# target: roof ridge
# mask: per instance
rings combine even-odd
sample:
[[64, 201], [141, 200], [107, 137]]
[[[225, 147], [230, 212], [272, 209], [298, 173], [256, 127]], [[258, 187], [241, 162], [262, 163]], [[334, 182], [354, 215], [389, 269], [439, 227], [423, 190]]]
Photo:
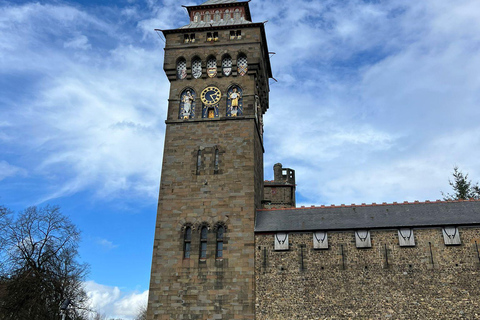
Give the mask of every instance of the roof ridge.
[[358, 205], [353, 203], [349, 205], [342, 204], [340, 205], [331, 204], [330, 206], [326, 205], [322, 205], [318, 206], [313, 205], [309, 207], [303, 206], [299, 207], [285, 208], [261, 209], [257, 209], [257, 211], [270, 211], [293, 210], [299, 210], [317, 208], [327, 209], [330, 208], [335, 208], [358, 207], [371, 207], [376, 206], [397, 205], [426, 204], [441, 203], [445, 203], [468, 202], [480, 202], [480, 199], [470, 198], [472, 199], [442, 200], [438, 199], [435, 201], [426, 200], [422, 202], [416, 200], [412, 202], [405, 201], [400, 203], [396, 202], [389, 203], [385, 202], [378, 204], [374, 202], [370, 204], [363, 203]]

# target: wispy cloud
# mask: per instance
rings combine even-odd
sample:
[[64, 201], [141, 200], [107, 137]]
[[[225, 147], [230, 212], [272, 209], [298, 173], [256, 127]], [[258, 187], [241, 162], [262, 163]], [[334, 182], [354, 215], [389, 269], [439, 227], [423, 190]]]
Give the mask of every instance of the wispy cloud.
[[106, 239], [100, 238], [98, 239], [97, 240], [97, 244], [98, 244], [103, 248], [107, 250], [110, 250], [118, 247], [119, 246], [113, 243], [113, 242]]

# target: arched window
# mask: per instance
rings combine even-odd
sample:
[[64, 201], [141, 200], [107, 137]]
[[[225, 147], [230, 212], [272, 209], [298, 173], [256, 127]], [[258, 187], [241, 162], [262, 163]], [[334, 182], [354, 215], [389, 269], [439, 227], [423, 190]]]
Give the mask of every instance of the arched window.
[[220, 21], [220, 11], [218, 10], [216, 11], [215, 12], [214, 17], [214, 21], [216, 22]]
[[205, 19], [204, 21], [208, 23], [209, 22], [211, 21], [211, 16], [209, 11], [206, 11], [205, 14]]
[[223, 257], [223, 245], [225, 229], [223, 226], [219, 226], [217, 230], [216, 237], [216, 258], [218, 259], [222, 259]]
[[195, 102], [196, 94], [194, 90], [189, 88], [186, 88], [182, 93], [180, 99], [179, 115], [179, 119], [193, 119], [195, 116]]
[[239, 9], [235, 9], [234, 14], [234, 20], [240, 20], [240, 11]]
[[237, 71], [240, 76], [244, 76], [247, 73], [248, 69], [247, 57], [243, 54], [242, 54], [238, 56], [237, 61]]
[[229, 9], [225, 10], [224, 14], [224, 18], [222, 18], [226, 21], [231, 19], [231, 14], [229, 10], [227, 10]]
[[241, 116], [243, 113], [243, 94], [242, 89], [238, 86], [232, 86], [227, 92], [227, 101], [226, 116], [228, 117], [232, 117]]
[[200, 14], [198, 11], [196, 14], [195, 12], [194, 18], [194, 22], [199, 22], [200, 20]]
[[219, 152], [218, 148], [215, 148], [214, 161], [214, 173], [218, 173], [219, 167]]
[[192, 64], [192, 76], [196, 79], [200, 78], [202, 74], [202, 69], [201, 62], [200, 58], [197, 57], [193, 59]]
[[202, 259], [206, 259], [207, 253], [207, 238], [208, 230], [206, 226], [204, 226], [201, 228], [200, 237], [200, 253], [199, 258]]
[[184, 233], [184, 258], [190, 258], [191, 250], [191, 242], [192, 230], [190, 226], [187, 226]]
[[231, 75], [232, 69], [232, 60], [230, 56], [228, 55], [226, 55], [222, 60], [222, 72], [225, 76], [229, 77], [227, 76]]
[[183, 58], [182, 58], [178, 60], [177, 65], [177, 78], [180, 79], [185, 79], [187, 75], [186, 66], [186, 60]]
[[216, 58], [212, 56], [208, 58], [207, 63], [207, 72], [208, 76], [212, 78], [216, 76], [217, 72]]
[[196, 171], [197, 176], [200, 172], [202, 161], [202, 151], [199, 149], [197, 153], [197, 156]]

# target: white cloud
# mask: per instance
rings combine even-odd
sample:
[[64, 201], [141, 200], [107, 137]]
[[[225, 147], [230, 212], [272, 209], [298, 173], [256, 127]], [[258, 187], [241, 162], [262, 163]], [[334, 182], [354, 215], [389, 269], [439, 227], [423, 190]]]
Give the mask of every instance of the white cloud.
[[103, 248], [107, 250], [110, 250], [118, 247], [119, 246], [113, 243], [113, 242], [106, 239], [99, 238], [98, 240], [97, 238], [97, 244], [98, 244]]
[[90, 301], [90, 308], [95, 311], [105, 315], [109, 318], [122, 318], [126, 320], [134, 319], [141, 307], [146, 305], [148, 297], [148, 290], [143, 292], [124, 292], [119, 288], [99, 284], [93, 281], [87, 281], [84, 285]]
[[11, 165], [7, 162], [3, 160], [0, 160], [0, 181], [8, 177], [13, 177], [19, 175], [26, 175], [26, 171], [22, 168], [15, 166]]
[[[28, 100], [16, 99], [13, 105], [5, 105], [3, 118], [14, 126], [0, 135], [1, 139], [18, 148], [38, 151], [31, 170], [37, 173], [54, 179], [41, 197], [40, 202], [74, 193], [95, 186], [97, 195], [103, 197], [115, 197], [124, 192], [132, 192], [142, 196], [153, 197], [157, 194], [163, 135], [162, 119], [166, 113], [166, 107], [168, 82], [161, 73], [162, 60], [160, 48], [147, 48], [123, 44], [123, 36], [119, 37], [107, 30], [113, 27], [78, 9], [64, 6], [57, 7], [49, 5], [29, 4], [23, 6], [3, 8], [5, 24], [0, 24], [0, 33], [15, 44], [3, 52], [11, 58], [3, 60], [4, 72], [19, 74], [36, 74], [39, 80], [35, 85], [35, 92]], [[93, 34], [97, 31], [111, 42], [118, 43], [113, 50], [98, 52], [103, 50], [98, 41], [91, 43], [86, 35], [57, 30], [57, 23], [67, 24], [73, 29], [83, 29], [84, 34]], [[40, 45], [38, 40], [49, 36], [64, 38], [64, 50], [55, 47], [54, 43], [48, 42]], [[7, 28], [6, 20], [19, 25], [18, 29]], [[91, 50], [77, 51], [72, 55], [69, 50], [78, 48]], [[30, 41], [12, 40], [20, 35]], [[37, 29], [37, 21], [44, 23]], [[12, 140], [6, 139], [14, 135], [16, 139]]]
[[[254, 21], [270, 20], [265, 26], [270, 50], [278, 53], [271, 58], [274, 75], [280, 81], [271, 85], [270, 108], [265, 117], [266, 175], [271, 176], [271, 166], [278, 161], [297, 170], [299, 196], [314, 203], [347, 201], [351, 198], [366, 202], [384, 198], [431, 197], [444, 185], [454, 164], [464, 165], [472, 175], [480, 170], [474, 164], [479, 155], [476, 120], [480, 115], [480, 54], [480, 4], [473, 1], [430, 1], [396, 0], [387, 2], [341, 1], [297, 1], [293, 11], [289, 1], [266, 0], [250, 2]], [[116, 14], [101, 19], [93, 12], [84, 11], [79, 7], [33, 4], [3, 7], [0, 22], [0, 66], [5, 73], [35, 74], [32, 94], [11, 98], [1, 116], [11, 126], [0, 132], [0, 141], [24, 150], [36, 150], [36, 161], [27, 170], [53, 179], [41, 200], [69, 195], [85, 189], [93, 189], [98, 197], [143, 196], [155, 198], [157, 194], [169, 84], [162, 72], [162, 42], [152, 30], [176, 28], [188, 23], [186, 12], [175, 0], [161, 2], [147, 1], [148, 11], [133, 2], [116, 13], [130, 23], [138, 19], [131, 33], [123, 32], [125, 26], [113, 18]], [[419, 170], [433, 171], [436, 179], [414, 179], [422, 174]], [[20, 27], [12, 30], [8, 26], [13, 23]], [[50, 38], [58, 38], [61, 48]], [[184, 5], [199, 4], [191, 0]], [[31, 128], [26, 133], [19, 128]]]
[[92, 48], [90, 47], [92, 46], [88, 43], [88, 39], [87, 37], [83, 35], [80, 35], [64, 43], [64, 48], [80, 49], [85, 50]]
[[283, 53], [272, 56], [273, 70], [281, 82], [272, 84], [270, 108], [266, 116], [266, 136], [265, 173], [270, 177], [273, 164], [279, 162], [296, 170], [299, 198], [306, 204], [394, 201], [436, 199], [441, 197], [440, 191], [448, 188], [447, 180], [454, 165], [458, 164], [474, 178], [480, 170], [476, 161], [480, 155], [480, 145], [477, 120], [480, 116], [480, 85], [478, 75], [480, 71], [480, 16], [479, 3], [471, 1], [452, 2], [444, 1], [391, 1], [387, 3], [366, 3], [359, 1], [331, 2], [308, 2], [318, 7], [309, 11], [314, 23], [301, 9], [298, 17], [278, 15], [273, 7], [277, 2], [265, 1], [263, 15], [270, 22], [266, 24], [270, 50]]

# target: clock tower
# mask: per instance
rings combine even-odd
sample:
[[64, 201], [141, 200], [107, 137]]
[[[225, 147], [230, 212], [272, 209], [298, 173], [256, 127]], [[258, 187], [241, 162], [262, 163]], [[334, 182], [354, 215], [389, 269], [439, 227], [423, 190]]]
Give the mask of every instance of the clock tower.
[[186, 26], [171, 30], [160, 30], [166, 38], [164, 69], [170, 83], [165, 139], [153, 254], [147, 319], [255, 319], [254, 228], [255, 210], [261, 208], [263, 197], [263, 115], [268, 107], [269, 79], [272, 75], [263, 23], [252, 23], [248, 1], [224, 0], [210, 0], [200, 5], [186, 7], [190, 21]]

